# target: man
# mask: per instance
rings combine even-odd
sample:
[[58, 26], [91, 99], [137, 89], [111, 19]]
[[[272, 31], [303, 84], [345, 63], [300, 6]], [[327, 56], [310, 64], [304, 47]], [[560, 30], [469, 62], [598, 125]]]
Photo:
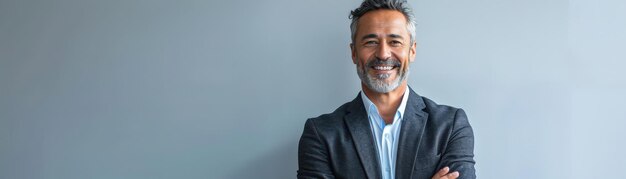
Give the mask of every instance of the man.
[[463, 110], [445, 105], [439, 105], [432, 101], [415, 93], [407, 84], [410, 63], [414, 61], [416, 51], [415, 32], [415, 20], [411, 9], [404, 1], [394, 0], [365, 0], [358, 8], [351, 12], [352, 43], [350, 44], [352, 59], [362, 83], [362, 90], [354, 100], [343, 105], [331, 113], [307, 120], [300, 140], [298, 153], [299, 163], [298, 178], [355, 178], [360, 179], [369, 178], [373, 179], [438, 178], [475, 178], [473, 147], [473, 131]]

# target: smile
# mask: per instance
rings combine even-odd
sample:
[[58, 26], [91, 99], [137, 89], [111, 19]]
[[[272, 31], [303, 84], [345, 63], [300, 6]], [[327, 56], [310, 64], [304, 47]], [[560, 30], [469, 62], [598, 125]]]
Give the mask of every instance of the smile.
[[373, 66], [372, 68], [376, 70], [380, 70], [384, 71], [391, 70], [395, 68], [395, 66]]

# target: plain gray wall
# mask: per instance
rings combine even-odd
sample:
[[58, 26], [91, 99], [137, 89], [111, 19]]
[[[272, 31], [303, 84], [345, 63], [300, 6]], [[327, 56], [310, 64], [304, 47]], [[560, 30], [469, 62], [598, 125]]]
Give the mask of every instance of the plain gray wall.
[[[296, 1], [290, 0], [242, 1], [87, 0], [0, 0], [0, 178], [14, 179], [151, 178], [295, 178], [297, 166], [297, 142], [306, 119], [332, 110], [355, 97], [361, 87], [349, 54], [349, 11], [359, 5], [359, 0], [341, 1], [319, 0]], [[414, 8], [418, 21], [418, 54], [409, 79], [410, 85], [420, 94], [441, 103], [464, 108], [475, 130], [477, 174], [480, 178], [595, 178], [599, 176], [620, 176], [626, 167], [625, 141], [626, 71], [625, 1], [611, 0], [480, 0], [476, 1], [448, 0], [444, 1], [409, 1]]]

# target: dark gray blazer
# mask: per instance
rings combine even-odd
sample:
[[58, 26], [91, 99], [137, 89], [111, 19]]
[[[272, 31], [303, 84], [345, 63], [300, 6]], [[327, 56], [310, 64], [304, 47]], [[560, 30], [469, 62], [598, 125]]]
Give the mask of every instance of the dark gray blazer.
[[[405, 179], [409, 178], [422, 179], [429, 179], [441, 168], [448, 166], [454, 171], [460, 171], [460, 178], [476, 178], [475, 174], [473, 154], [474, 140], [472, 129], [463, 110], [445, 105], [439, 105], [432, 101], [417, 94], [409, 88], [410, 92], [401, 126], [397, 155], [396, 168], [396, 179]], [[331, 113], [307, 120], [299, 142], [298, 155], [299, 168], [297, 174], [298, 178], [336, 178], [375, 179], [382, 178], [377, 150], [366, 111], [361, 98], [360, 94], [353, 100], [343, 105]]]

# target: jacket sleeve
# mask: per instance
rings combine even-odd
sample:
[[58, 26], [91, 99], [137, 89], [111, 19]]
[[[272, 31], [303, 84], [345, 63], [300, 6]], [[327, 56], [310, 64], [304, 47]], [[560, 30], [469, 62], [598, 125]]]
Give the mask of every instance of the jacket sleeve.
[[305, 124], [303, 132], [299, 142], [298, 151], [298, 162], [299, 168], [297, 172], [297, 178], [300, 179], [321, 179], [319, 178], [326, 179], [335, 178], [332, 172], [329, 159], [327, 147], [321, 140], [314, 122], [313, 119], [308, 119]]
[[449, 171], [458, 171], [460, 174], [459, 179], [476, 179], [474, 164], [475, 165], [473, 149], [474, 149], [474, 138], [473, 131], [469, 123], [466, 115], [463, 109], [458, 109], [455, 114], [454, 121], [450, 137], [446, 148], [441, 160], [441, 166], [449, 166], [451, 170]]

